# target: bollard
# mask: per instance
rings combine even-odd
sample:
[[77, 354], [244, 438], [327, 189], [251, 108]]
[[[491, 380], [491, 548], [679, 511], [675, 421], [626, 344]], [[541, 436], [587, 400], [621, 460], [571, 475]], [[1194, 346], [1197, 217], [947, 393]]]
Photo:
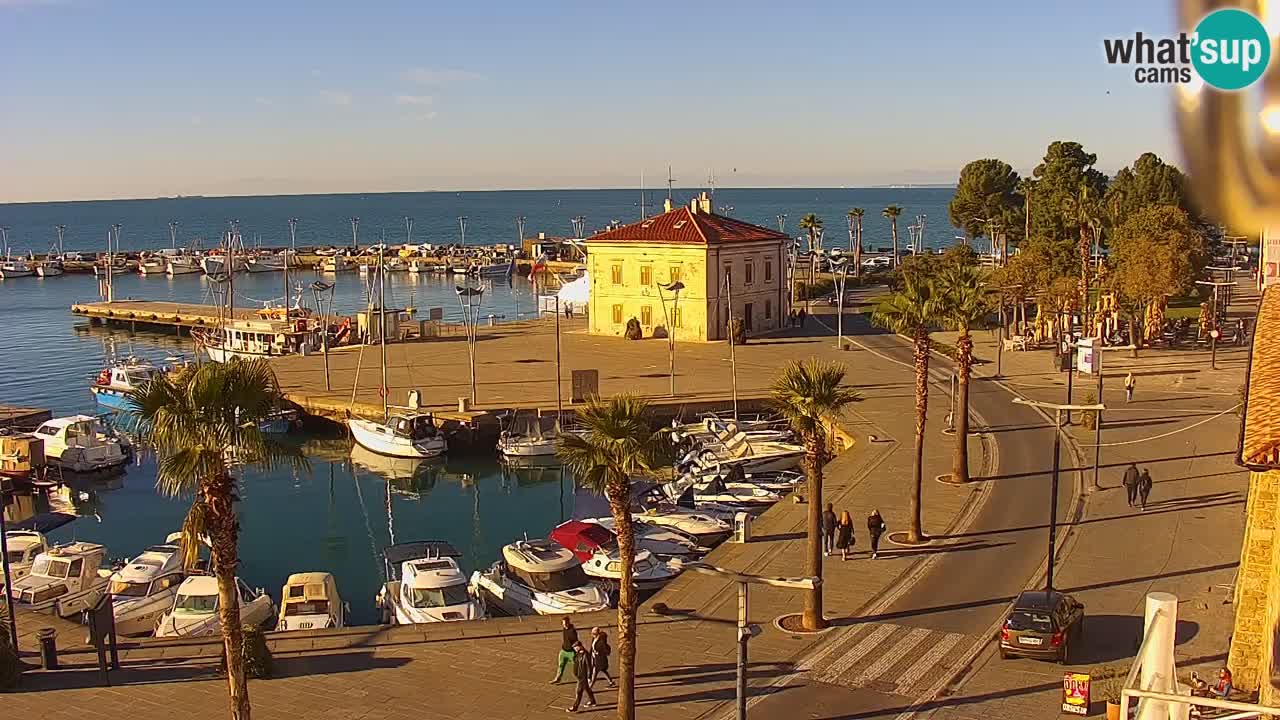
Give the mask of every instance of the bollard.
[[54, 670], [58, 669], [58, 664], [56, 642], [56, 629], [46, 627], [38, 630], [37, 635], [39, 646], [40, 659], [42, 668], [46, 670]]

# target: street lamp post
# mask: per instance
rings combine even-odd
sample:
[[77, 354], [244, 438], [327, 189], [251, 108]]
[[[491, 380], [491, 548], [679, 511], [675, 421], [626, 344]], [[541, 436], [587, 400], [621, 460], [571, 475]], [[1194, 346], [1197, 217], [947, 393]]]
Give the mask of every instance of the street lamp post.
[[[680, 291], [685, 287], [681, 281], [676, 280], [666, 285], [658, 284], [660, 300], [663, 306], [669, 349], [670, 385], [670, 394], [673, 398], [676, 394], [675, 375], [675, 329], [673, 323], [674, 317], [678, 317], [678, 300]], [[673, 294], [673, 311], [668, 315], [663, 289]]]
[[1220, 287], [1233, 287], [1235, 282], [1203, 281], [1196, 281], [1196, 285], [1203, 285], [1212, 287], [1211, 310], [1211, 324], [1209, 333], [1211, 348], [1211, 369], [1216, 370], [1216, 348], [1217, 340], [1220, 336], [1218, 313], [1218, 292]]
[[334, 284], [316, 280], [311, 286], [320, 318], [322, 341], [322, 352], [324, 359], [325, 382], [327, 391], [332, 391], [330, 374], [328, 336], [329, 336], [328, 325], [329, 314], [325, 313], [323, 301], [327, 292], [330, 300], [329, 307], [332, 312]]
[[361, 218], [353, 216], [350, 220], [353, 238], [353, 251], [358, 252], [359, 247], [358, 244], [358, 229]]
[[460, 230], [460, 244], [464, 246], [466, 245], [466, 231], [469, 219], [468, 216], [460, 216], [457, 218]]
[[1002, 372], [1002, 359], [1004, 342], [1007, 336], [1007, 325], [1004, 313], [1004, 299], [1003, 291], [1013, 289], [1021, 290], [1022, 284], [1013, 284], [994, 288], [993, 289], [1001, 292], [998, 309], [1000, 328], [997, 349], [997, 366], [995, 376], [998, 379], [1003, 377]]
[[743, 574], [701, 562], [693, 562], [682, 565], [686, 569], [730, 580], [738, 585], [737, 651], [736, 714], [737, 720], [745, 720], [747, 716], [747, 680], [748, 646], [749, 640], [758, 629], [749, 624], [748, 613], [748, 586], [752, 584], [800, 590], [812, 590], [821, 586], [823, 580], [819, 577], [775, 578]]
[[7, 522], [6, 518], [7, 506], [7, 489], [6, 484], [13, 481], [0, 475], [0, 565], [3, 569], [4, 595], [9, 625], [8, 631], [15, 650], [18, 646], [18, 638], [16, 626], [16, 616], [13, 601], [12, 590], [13, 586], [10, 568], [7, 540]]
[[1048, 555], [1047, 562], [1046, 591], [1052, 591], [1053, 587], [1056, 546], [1058, 495], [1060, 467], [1060, 450], [1062, 430], [1062, 412], [1072, 410], [1101, 412], [1106, 409], [1104, 404], [1083, 405], [1057, 404], [1018, 398], [1013, 398], [1015, 403], [1054, 411], [1054, 445], [1048, 537]]
[[831, 249], [829, 263], [832, 270], [834, 283], [837, 296], [837, 306], [838, 310], [837, 321], [837, 349], [843, 349], [843, 313], [845, 289], [849, 264], [849, 258], [844, 256], [839, 247]]
[[[1103, 358], [1105, 351], [1135, 350], [1135, 345], [1113, 346], [1108, 347], [1102, 345], [1101, 338], [1097, 338], [1089, 347], [1094, 351], [1092, 370], [1097, 373], [1097, 381], [1096, 398], [1098, 403], [1104, 403]], [[1100, 465], [1101, 431], [1103, 419], [1101, 412], [1096, 415], [1095, 428], [1095, 455], [1093, 469], [1092, 490], [1101, 490], [1100, 479]], [[1078, 343], [1072, 345], [1072, 348], [1083, 347]]]
[[470, 368], [470, 397], [473, 404], [477, 401], [475, 352], [476, 348], [476, 329], [479, 308], [483, 293], [483, 288], [474, 288], [466, 286], [456, 286], [455, 290], [458, 296], [463, 313], [464, 324], [467, 334]]
[[728, 307], [728, 314], [727, 325], [730, 355], [733, 414], [734, 420], [737, 421], [739, 416], [738, 409], [738, 399], [736, 369], [736, 358], [733, 325], [733, 310], [731, 269], [726, 269], [725, 278], [725, 285]]

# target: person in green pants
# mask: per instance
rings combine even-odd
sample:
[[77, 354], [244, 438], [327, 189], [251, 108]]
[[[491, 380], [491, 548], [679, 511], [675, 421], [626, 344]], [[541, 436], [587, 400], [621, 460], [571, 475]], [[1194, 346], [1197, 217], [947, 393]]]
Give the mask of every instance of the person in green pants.
[[561, 682], [561, 678], [566, 667], [572, 666], [575, 660], [575, 645], [578, 641], [578, 632], [567, 615], [562, 621], [562, 642], [557, 662], [557, 672], [550, 684], [557, 684]]

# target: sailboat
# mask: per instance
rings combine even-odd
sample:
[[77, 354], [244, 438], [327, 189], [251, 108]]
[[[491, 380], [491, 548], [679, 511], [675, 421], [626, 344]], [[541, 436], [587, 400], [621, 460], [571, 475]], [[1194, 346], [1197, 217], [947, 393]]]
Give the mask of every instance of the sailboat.
[[387, 371], [385, 309], [385, 267], [380, 257], [378, 269], [379, 283], [379, 337], [381, 349], [382, 395], [384, 407], [384, 416], [381, 422], [349, 417], [347, 424], [355, 442], [372, 452], [393, 457], [426, 459], [442, 456], [447, 450], [446, 439], [435, 426], [432, 415], [409, 408], [392, 416], [387, 398]]
[[557, 449], [557, 440], [560, 433], [559, 418], [550, 433], [544, 435], [540, 416], [526, 419], [519, 432], [503, 431], [500, 435], [497, 446], [500, 453], [505, 457], [525, 457], [554, 456]]

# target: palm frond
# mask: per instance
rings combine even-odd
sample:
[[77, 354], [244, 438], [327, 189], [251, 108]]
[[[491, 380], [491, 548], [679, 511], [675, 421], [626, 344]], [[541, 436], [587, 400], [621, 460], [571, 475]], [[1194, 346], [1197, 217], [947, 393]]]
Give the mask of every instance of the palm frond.
[[795, 361], [786, 365], [773, 381], [770, 398], [771, 404], [788, 422], [797, 433], [804, 435], [817, 432], [826, 417], [839, 415], [846, 406], [862, 399], [857, 392], [842, 385], [847, 370], [842, 364], [810, 358], [804, 361]]
[[903, 289], [883, 299], [873, 311], [871, 320], [873, 324], [895, 333], [912, 336], [923, 330], [929, 330], [938, 324], [944, 308], [938, 295], [930, 282], [910, 272], [903, 272]]
[[937, 278], [936, 289], [939, 299], [941, 323], [948, 328], [966, 332], [984, 319], [993, 307], [987, 288], [985, 277], [982, 271], [972, 266], [958, 266], [952, 265], [944, 268]]
[[561, 434], [557, 453], [564, 463], [574, 474], [579, 484], [603, 495], [611, 484], [628, 484], [632, 476], [651, 473], [661, 462], [668, 443], [667, 431], [653, 430], [646, 400], [620, 394], [607, 400], [593, 399], [578, 413], [578, 420], [587, 429], [583, 435]]

